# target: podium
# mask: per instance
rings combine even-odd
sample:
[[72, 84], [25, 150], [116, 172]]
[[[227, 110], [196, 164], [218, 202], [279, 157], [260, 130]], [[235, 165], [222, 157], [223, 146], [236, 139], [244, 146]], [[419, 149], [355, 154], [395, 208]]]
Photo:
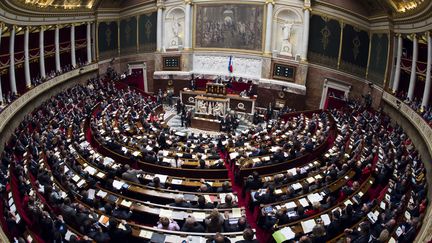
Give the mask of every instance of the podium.
[[227, 114], [227, 110], [229, 106], [229, 99], [225, 98], [213, 97], [205, 95], [199, 95], [195, 97], [195, 112], [192, 119], [191, 127], [203, 130], [220, 131], [220, 123], [219, 118], [223, 117]]

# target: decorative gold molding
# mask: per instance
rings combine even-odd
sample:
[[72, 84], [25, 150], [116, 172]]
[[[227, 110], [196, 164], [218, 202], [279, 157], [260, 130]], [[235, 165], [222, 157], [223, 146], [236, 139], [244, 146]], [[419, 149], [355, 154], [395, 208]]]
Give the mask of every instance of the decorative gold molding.
[[369, 31], [368, 35], [369, 33], [369, 41], [368, 56], [367, 65], [366, 70], [365, 79], [368, 79], [369, 70], [371, 57], [371, 53], [372, 39], [372, 35]]
[[343, 35], [345, 24], [342, 20], [339, 21], [340, 27], [340, 38], [339, 49], [337, 65], [337, 69], [339, 70], [340, 68], [342, 52], [343, 44]]

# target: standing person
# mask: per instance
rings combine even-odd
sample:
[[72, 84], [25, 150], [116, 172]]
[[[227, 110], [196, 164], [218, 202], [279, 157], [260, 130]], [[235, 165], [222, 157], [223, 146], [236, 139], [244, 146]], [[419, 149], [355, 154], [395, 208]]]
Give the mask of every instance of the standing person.
[[187, 127], [186, 122], [186, 111], [183, 109], [181, 112], [181, 118], [180, 116], [181, 120], [181, 127], [185, 126], [186, 127]]
[[192, 114], [191, 111], [188, 111], [186, 117], [186, 128], [191, 127], [191, 120], [192, 116], [191, 118]]
[[177, 113], [177, 115], [178, 113], [179, 115], [182, 110], [182, 103], [180, 99], [180, 97], [177, 101], [176, 107]]

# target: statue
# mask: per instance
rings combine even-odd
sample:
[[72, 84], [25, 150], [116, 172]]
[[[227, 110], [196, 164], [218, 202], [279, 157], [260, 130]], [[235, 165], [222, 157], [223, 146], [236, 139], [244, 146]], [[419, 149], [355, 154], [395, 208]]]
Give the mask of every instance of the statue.
[[292, 23], [290, 23], [286, 22], [282, 27], [283, 35], [282, 45], [280, 54], [283, 55], [291, 57], [293, 56], [292, 53], [292, 45], [290, 41], [292, 27]]
[[171, 26], [173, 35], [173, 37], [170, 44], [170, 48], [178, 48], [178, 47], [181, 43], [179, 35], [181, 25], [178, 18], [177, 19], [174, 15]]
[[282, 26], [283, 34], [283, 40], [287, 40], [289, 43], [289, 39], [291, 34], [292, 24], [288, 23], [286, 23]]

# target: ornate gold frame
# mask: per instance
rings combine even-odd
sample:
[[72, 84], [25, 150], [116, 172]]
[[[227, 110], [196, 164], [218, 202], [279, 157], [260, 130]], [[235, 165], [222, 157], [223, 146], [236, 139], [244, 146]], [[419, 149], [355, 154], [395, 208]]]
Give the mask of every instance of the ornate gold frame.
[[[237, 53], [244, 53], [264, 55], [265, 39], [267, 17], [267, 10], [265, 2], [259, 3], [261, 2], [253, 2], [237, 3], [229, 1], [223, 1], [216, 3], [211, 3], [207, 2], [203, 3], [194, 3], [193, 8], [192, 41], [192, 51], [227, 51]], [[197, 5], [202, 6], [221, 5], [221, 3], [237, 4], [242, 5], [252, 5], [261, 6], [263, 9], [263, 19], [262, 24], [263, 22], [262, 30], [263, 28], [261, 39], [262, 37], [261, 49], [260, 51], [231, 48], [208, 48], [196, 47], [196, 25], [197, 9]]]

